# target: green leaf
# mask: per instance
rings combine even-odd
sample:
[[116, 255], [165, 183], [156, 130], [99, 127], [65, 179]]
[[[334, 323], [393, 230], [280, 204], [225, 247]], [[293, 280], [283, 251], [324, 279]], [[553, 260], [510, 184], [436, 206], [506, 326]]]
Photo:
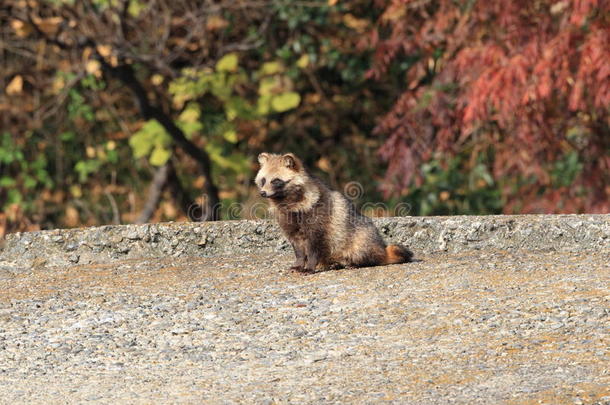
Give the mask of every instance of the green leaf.
[[111, 150], [107, 152], [108, 160], [111, 163], [115, 164], [118, 162], [119, 158], [119, 156], [116, 150]]
[[235, 143], [238, 141], [237, 136], [237, 132], [233, 129], [232, 129], [225, 131], [223, 134], [224, 139], [231, 143]]
[[0, 179], [0, 187], [7, 188], [12, 187], [16, 185], [16, 181], [12, 178], [5, 176], [1, 178]]
[[272, 96], [270, 95], [263, 95], [258, 99], [257, 104], [257, 110], [256, 110], [259, 115], [264, 115], [262, 116], [269, 114], [271, 111], [271, 102]]
[[199, 106], [195, 103], [189, 103], [182, 113], [180, 114], [178, 118], [179, 120], [184, 122], [193, 123], [199, 121], [200, 115], [200, 111]]
[[198, 70], [191, 68], [186, 68], [181, 71], [182, 76], [169, 83], [169, 91], [172, 96], [173, 102], [179, 109], [188, 101], [196, 99], [210, 91], [212, 83], [215, 80], [216, 76], [225, 76], [225, 73], [219, 74], [212, 71], [208, 68]]
[[24, 178], [24, 188], [26, 189], [30, 189], [34, 188], [37, 184], [37, 180], [32, 177], [28, 175], [25, 175]]
[[60, 140], [64, 142], [68, 142], [72, 141], [77, 138], [76, 137], [74, 133], [74, 132], [69, 131], [67, 132], [61, 133], [59, 137], [60, 137]]
[[233, 90], [230, 84], [227, 79], [227, 74], [216, 74], [210, 78], [210, 86], [212, 94], [221, 100], [226, 101], [230, 97]]
[[133, 17], [138, 17], [142, 11], [146, 8], [146, 3], [142, 2], [138, 0], [130, 0], [128, 8], [128, 13]]
[[134, 157], [140, 158], [148, 155], [153, 148], [157, 146], [166, 147], [172, 143], [171, 138], [162, 125], [157, 120], [149, 120], [144, 124], [142, 128], [138, 131], [130, 138], [129, 143], [132, 148], [134, 153]]
[[193, 134], [202, 130], [203, 126], [200, 120], [201, 114], [200, 108], [197, 103], [189, 103], [185, 109], [178, 118], [178, 125], [189, 139]]
[[294, 108], [298, 106], [300, 102], [300, 95], [295, 92], [288, 92], [273, 96], [271, 103], [274, 110], [278, 112], [282, 112], [287, 111]]
[[149, 161], [152, 165], [157, 166], [162, 166], [168, 161], [171, 156], [171, 150], [164, 148], [161, 146], [157, 145], [154, 149], [150, 157]]
[[135, 158], [140, 158], [148, 155], [154, 144], [153, 139], [149, 133], [142, 131], [138, 131], [129, 139], [129, 143], [132, 148]]
[[216, 66], [216, 70], [220, 72], [224, 71], [225, 72], [236, 72], [238, 65], [238, 55], [235, 53], [229, 53], [224, 56], [217, 62]]
[[247, 100], [241, 97], [232, 97], [225, 103], [225, 114], [228, 120], [231, 121], [237, 118], [242, 118], [247, 120], [256, 118], [256, 112], [253, 107], [249, 104]]
[[230, 170], [236, 173], [244, 173], [248, 171], [249, 163], [249, 159], [238, 152], [231, 153], [229, 156], [223, 156], [223, 147], [217, 143], [211, 142], [204, 147], [206, 151], [209, 155], [211, 160], [220, 168]]
[[87, 181], [89, 175], [98, 171], [101, 166], [101, 162], [94, 159], [89, 159], [91, 160], [81, 161], [77, 162], [74, 169], [79, 175], [79, 180], [82, 184]]
[[7, 206], [13, 204], [18, 204], [22, 202], [23, 200], [23, 196], [19, 190], [15, 189], [11, 189], [8, 191], [7, 202], [5, 206]]

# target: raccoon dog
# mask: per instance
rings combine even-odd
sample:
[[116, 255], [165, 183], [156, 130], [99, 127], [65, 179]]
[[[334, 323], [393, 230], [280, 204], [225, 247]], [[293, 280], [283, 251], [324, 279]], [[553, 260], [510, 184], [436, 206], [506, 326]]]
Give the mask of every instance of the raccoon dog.
[[408, 249], [397, 245], [387, 246], [371, 219], [358, 212], [348, 199], [338, 192], [331, 190], [317, 178], [311, 175], [296, 156], [290, 153], [281, 155], [266, 153], [262, 153], [257, 157], [261, 167], [255, 179], [261, 196], [270, 200], [271, 206], [282, 230], [294, 249], [296, 260], [291, 269], [302, 272], [313, 272], [318, 265], [325, 267], [333, 266], [356, 267], [372, 266], [407, 262], [411, 260], [412, 254]]

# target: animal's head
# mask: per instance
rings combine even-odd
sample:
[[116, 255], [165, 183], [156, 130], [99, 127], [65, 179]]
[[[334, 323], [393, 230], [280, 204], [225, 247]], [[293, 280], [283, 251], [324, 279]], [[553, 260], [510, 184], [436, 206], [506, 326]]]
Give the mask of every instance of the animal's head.
[[255, 181], [262, 197], [277, 200], [282, 200], [294, 189], [303, 185], [305, 180], [305, 174], [302, 163], [294, 154], [290, 153], [281, 155], [266, 153], [261, 153], [258, 157], [258, 161], [261, 167], [256, 176]]

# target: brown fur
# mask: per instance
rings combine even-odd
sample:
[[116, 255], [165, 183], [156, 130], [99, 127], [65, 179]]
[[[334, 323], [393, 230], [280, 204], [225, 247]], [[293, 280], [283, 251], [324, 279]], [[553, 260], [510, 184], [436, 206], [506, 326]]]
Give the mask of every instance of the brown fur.
[[296, 260], [291, 269], [311, 272], [319, 265], [326, 267], [336, 265], [351, 267], [363, 267], [407, 262], [411, 260], [412, 254], [408, 249], [395, 245], [387, 246], [379, 234], [371, 219], [359, 213], [348, 199], [338, 192], [331, 190], [317, 178], [308, 173], [299, 159], [294, 154], [277, 155], [264, 153], [259, 156], [260, 169], [255, 180], [262, 196], [269, 198], [278, 223], [294, 249]]

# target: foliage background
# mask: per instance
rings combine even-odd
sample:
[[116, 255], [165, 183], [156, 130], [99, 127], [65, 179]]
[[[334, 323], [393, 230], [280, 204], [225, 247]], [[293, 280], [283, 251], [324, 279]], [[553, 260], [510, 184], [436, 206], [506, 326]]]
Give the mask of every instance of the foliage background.
[[[386, 215], [407, 204], [411, 215], [610, 212], [610, 5], [604, 0], [477, 1], [457, 2], [445, 0], [326, 1], [56, 0], [5, 0], [0, 7], [0, 235], [12, 231], [152, 221], [251, 217], [260, 203], [252, 183], [257, 153], [293, 151], [332, 186], [340, 189], [354, 181], [362, 185], [356, 201], [371, 215]], [[390, 210], [379, 210], [382, 201]]]

